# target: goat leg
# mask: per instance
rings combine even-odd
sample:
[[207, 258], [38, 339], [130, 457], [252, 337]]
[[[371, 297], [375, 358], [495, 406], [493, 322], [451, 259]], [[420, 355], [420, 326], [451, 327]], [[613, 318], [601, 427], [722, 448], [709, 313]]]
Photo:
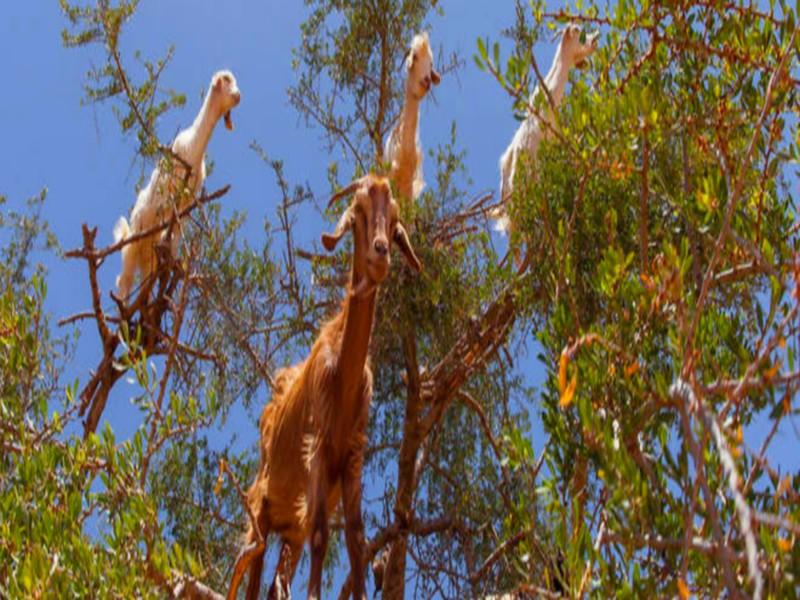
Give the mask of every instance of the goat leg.
[[326, 468], [323, 462], [316, 459], [316, 468], [312, 468], [311, 479], [312, 492], [309, 496], [309, 508], [312, 521], [311, 542], [311, 570], [308, 591], [308, 599], [320, 600], [321, 594], [321, 580], [324, 561], [327, 548], [329, 533], [328, 529], [327, 496], [328, 489]]
[[235, 600], [239, 586], [244, 575], [249, 565], [253, 559], [264, 552], [266, 545], [262, 542], [253, 541], [248, 544], [240, 551], [235, 564], [230, 588], [227, 596], [227, 600]]
[[352, 576], [352, 597], [356, 600], [363, 600], [365, 596], [364, 568], [364, 552], [365, 542], [363, 521], [361, 511], [361, 502], [362, 490], [361, 477], [363, 454], [357, 451], [351, 458], [342, 478], [343, 504], [343, 509], [345, 520], [345, 536]]
[[300, 543], [293, 543], [285, 539], [284, 540], [281, 547], [278, 566], [276, 570], [275, 578], [270, 588], [268, 595], [268, 600], [291, 600], [291, 583], [300, 557], [302, 552], [302, 537]]

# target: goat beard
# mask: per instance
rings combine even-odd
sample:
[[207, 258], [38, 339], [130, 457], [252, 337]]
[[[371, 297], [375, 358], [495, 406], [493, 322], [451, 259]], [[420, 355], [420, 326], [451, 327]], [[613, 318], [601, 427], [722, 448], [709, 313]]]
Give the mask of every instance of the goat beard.
[[227, 111], [224, 115], [224, 119], [225, 127], [229, 130], [233, 130], [233, 125], [231, 115], [231, 111]]

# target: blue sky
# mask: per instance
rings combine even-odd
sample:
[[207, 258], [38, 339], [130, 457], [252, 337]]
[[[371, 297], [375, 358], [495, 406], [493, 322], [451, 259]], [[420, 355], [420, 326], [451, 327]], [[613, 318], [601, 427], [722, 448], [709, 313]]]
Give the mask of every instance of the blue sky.
[[[232, 190], [222, 201], [225, 211], [245, 211], [248, 217], [244, 232], [255, 241], [261, 234], [264, 216], [273, 218], [280, 195], [272, 174], [248, 146], [256, 140], [271, 157], [283, 159], [287, 178], [291, 183], [308, 183], [318, 199], [327, 194], [326, 167], [333, 159], [320, 142], [320, 130], [307, 127], [288, 103], [285, 89], [295, 81], [290, 62], [305, 12], [301, 2], [262, 2], [190, 0], [144, 1], [123, 35], [123, 50], [141, 49], [147, 57], [160, 56], [172, 43], [176, 56], [161, 80], [163, 86], [187, 93], [187, 105], [159, 120], [158, 135], [165, 142], [194, 119], [212, 72], [224, 67], [234, 70], [243, 98], [234, 115], [234, 132], [218, 127], [208, 147], [216, 168], [206, 184], [210, 190], [231, 182]], [[120, 215], [127, 214], [135, 198], [134, 186], [142, 171], [134, 160], [135, 139], [123, 138], [108, 105], [81, 106], [86, 69], [103, 61], [97, 49], [64, 49], [59, 33], [66, 24], [55, 1], [3, 2], [0, 8], [0, 55], [5, 79], [0, 107], [4, 131], [0, 143], [0, 162], [4, 167], [0, 190], [15, 208], [47, 186], [49, 192], [43, 213], [65, 249], [81, 245], [81, 223], [99, 226], [98, 245], [110, 244], [113, 224]], [[434, 51], [459, 52], [465, 67], [455, 76], [444, 77], [433, 98], [424, 103], [421, 118], [421, 139], [426, 149], [447, 141], [452, 122], [457, 122], [459, 146], [468, 150], [465, 159], [474, 195], [497, 188], [497, 161], [516, 128], [507, 95], [471, 62], [476, 38], [487, 35], [499, 40], [499, 32], [514, 22], [513, 2], [442, 1], [445, 18], [433, 16], [429, 24]], [[48, 258], [48, 308], [58, 319], [88, 308], [90, 301], [84, 262]], [[138, 412], [127, 400], [133, 392], [124, 382], [115, 388], [103, 418], [122, 436], [137, 425]], [[97, 334], [86, 325], [71, 370], [83, 382], [98, 360]], [[787, 467], [797, 470], [796, 437], [791, 428], [784, 428], [773, 446], [774, 456]], [[237, 415], [226, 428], [237, 431], [243, 444], [252, 444], [258, 435], [250, 415]], [[301, 242], [317, 238], [324, 223], [315, 215], [298, 223], [295, 233]], [[99, 272], [104, 293], [111, 289], [119, 267], [118, 256]], [[541, 369], [531, 352], [520, 365], [532, 383], [541, 379]], [[548, 67], [555, 47], [542, 42], [535, 53], [540, 64]], [[763, 437], [763, 427], [756, 428], [750, 442], [757, 447]], [[428, 164], [425, 172], [433, 174], [433, 164]]]

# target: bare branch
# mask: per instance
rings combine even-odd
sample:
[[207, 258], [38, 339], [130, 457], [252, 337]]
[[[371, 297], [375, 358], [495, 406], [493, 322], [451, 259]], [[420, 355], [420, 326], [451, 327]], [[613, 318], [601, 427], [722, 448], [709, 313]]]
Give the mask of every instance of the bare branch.
[[517, 533], [506, 540], [502, 543], [492, 552], [478, 569], [468, 577], [473, 584], [478, 582], [492, 566], [496, 562], [507, 552], [512, 549], [517, 545], [528, 535], [533, 531], [531, 530], [526, 530]]
[[[686, 443], [695, 464], [696, 476], [703, 492], [712, 527], [712, 531], [717, 544], [721, 547], [724, 540], [715, 502], [715, 498], [709, 487], [705, 471], [702, 451], [692, 432], [689, 411], [694, 409], [691, 401], [695, 398], [690, 386], [681, 380], [677, 380], [669, 391], [671, 396], [681, 403], [679, 407], [681, 418], [681, 423]], [[738, 597], [739, 593], [734, 574], [729, 561], [726, 557], [722, 557], [723, 572], [728, 590], [733, 597]]]

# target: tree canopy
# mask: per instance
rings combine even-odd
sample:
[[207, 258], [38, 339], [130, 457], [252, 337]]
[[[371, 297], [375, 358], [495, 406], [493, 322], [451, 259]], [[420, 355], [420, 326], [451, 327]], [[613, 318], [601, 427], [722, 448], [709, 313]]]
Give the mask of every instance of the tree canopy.
[[[382, 492], [364, 504], [369, 556], [381, 576], [383, 597], [743, 597], [797, 597], [800, 572], [800, 472], [785, 472], [770, 461], [769, 447], [781, 427], [797, 436], [800, 277], [795, 195], [798, 181], [798, 7], [784, 2], [577, 2], [555, 12], [537, 0], [517, 3], [515, 22], [474, 42], [474, 56], [459, 56], [445, 49], [436, 59], [445, 73], [476, 68], [508, 95], [508, 110], [522, 118], [549, 110], [546, 94], [528, 103], [547, 66], [537, 64], [532, 48], [570, 22], [601, 32], [599, 47], [555, 114], [536, 157], [523, 157], [509, 211], [516, 225], [507, 257], [497, 254], [490, 227], [497, 196], [473, 190], [454, 122], [449, 139], [428, 142], [428, 187], [404, 217], [426, 271], [419, 277], [397, 267], [382, 288], [371, 344], [374, 389], [365, 471]], [[303, 357], [323, 320], [337, 308], [350, 254], [347, 245], [332, 257], [298, 243], [292, 231], [299, 209], [369, 170], [385, 171], [382, 143], [400, 113], [404, 86], [401, 67], [411, 39], [436, 14], [456, 19], [434, 0], [306, 1], [307, 14], [292, 55], [296, 84], [286, 91], [300, 118], [344, 158], [312, 167], [328, 174], [329, 190], [314, 190], [286, 179], [281, 160], [252, 145], [282, 190], [257, 247], [238, 236], [245, 214], [223, 217], [217, 202], [229, 189], [206, 190], [187, 210], [189, 224], [178, 258], [161, 257], [158, 280], [130, 306], [106, 300], [96, 274], [120, 246], [96, 247], [94, 222], [83, 227], [83, 246], [66, 252], [69, 260], [85, 261], [93, 306], [67, 319], [84, 335], [97, 335], [102, 349], [93, 372], [66, 371], [74, 340], [44, 309], [48, 273], [34, 261], [35, 249], [59, 250], [39, 211], [47, 192], [31, 200], [24, 215], [0, 207], [0, 449], [0, 595], [10, 597], [214, 597], [225, 592], [247, 522], [242, 493], [257, 468], [258, 452], [212, 436], [232, 409], [268, 403], [275, 370]], [[84, 100], [117, 115], [120, 135], [134, 132], [137, 160], [173, 164], [168, 142], [156, 136], [158, 117], [186, 102], [183, 94], [158, 85], [173, 53], [149, 59], [152, 48], [124, 51], [121, 43], [138, 1], [61, 2], [65, 47], [99, 46], [106, 60], [87, 71]], [[102, 418], [109, 391], [122, 376], [134, 378], [139, 419], [131, 436], [120, 438]], [[519, 357], [533, 348], [546, 372], [544, 380], [531, 382]], [[334, 543], [329, 562], [347, 574], [346, 554]], [[547, 437], [535, 452], [531, 421], [540, 420]], [[746, 435], [755, 422], [769, 424], [765, 440]], [[327, 593], [346, 595], [348, 584]]]

